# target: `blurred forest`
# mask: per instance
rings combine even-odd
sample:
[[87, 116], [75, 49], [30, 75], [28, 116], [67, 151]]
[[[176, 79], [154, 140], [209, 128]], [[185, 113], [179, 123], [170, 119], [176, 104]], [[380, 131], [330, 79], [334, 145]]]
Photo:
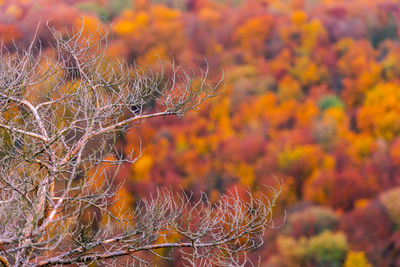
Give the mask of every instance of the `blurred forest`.
[[288, 214], [282, 227], [269, 231], [263, 247], [251, 254], [256, 261], [261, 256], [261, 266], [400, 266], [400, 46], [399, 41], [400, 3], [393, 0], [262, 0], [255, 1], [169, 0], [113, 0], [82, 1], [78, 0], [1, 0], [0, 5], [0, 37], [10, 50], [30, 44], [40, 19], [38, 34], [43, 50], [48, 46], [50, 35], [45, 29], [47, 20], [61, 31], [67, 26], [80, 27], [84, 16], [85, 31], [105, 31], [109, 28], [112, 41], [106, 52], [110, 57], [121, 57], [129, 62], [152, 66], [160, 60], [173, 60], [193, 70], [194, 75], [209, 65], [209, 78], [219, 80], [223, 72], [225, 87], [221, 95], [203, 104], [198, 111], [183, 118], [154, 119], [144, 123], [119, 139], [118, 148], [126, 152], [143, 147], [142, 155], [135, 164], [126, 164], [118, 172], [117, 180], [125, 183], [119, 194], [131, 206], [138, 197], [147, 195], [161, 185], [196, 193], [204, 190], [212, 200], [218, 199], [219, 193], [237, 187], [239, 192], [263, 190], [263, 185], [273, 185], [276, 177], [284, 179], [285, 184], [275, 216], [277, 226], [283, 223], [284, 208]]

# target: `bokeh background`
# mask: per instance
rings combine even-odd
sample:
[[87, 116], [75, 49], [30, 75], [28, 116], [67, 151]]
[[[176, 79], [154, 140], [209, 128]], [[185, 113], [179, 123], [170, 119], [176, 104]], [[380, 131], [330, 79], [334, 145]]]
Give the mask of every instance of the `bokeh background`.
[[[142, 155], [134, 165], [127, 164], [118, 170], [117, 180], [126, 184], [117, 194], [124, 199], [114, 205], [133, 205], [139, 197], [146, 196], [162, 185], [197, 194], [204, 190], [212, 200], [218, 199], [219, 194], [237, 187], [239, 192], [264, 190], [262, 185], [274, 185], [277, 177], [285, 182], [276, 210], [276, 224], [282, 226], [267, 233], [264, 246], [251, 254], [254, 259], [261, 258], [261, 266], [400, 266], [400, 46], [399, 42], [400, 2], [392, 0], [262, 0], [257, 1], [167, 0], [92, 0], [0, 0], [0, 37], [11, 52], [30, 43], [40, 20], [38, 36], [44, 50], [48, 49], [51, 39], [45, 21], [62, 31], [80, 27], [84, 16], [85, 31], [110, 31], [111, 44], [105, 52], [111, 57], [123, 58], [130, 63], [151, 66], [161, 60], [173, 60], [195, 73], [209, 66], [209, 79], [214, 82], [224, 76], [223, 94], [203, 104], [200, 109], [182, 119], [172, 118], [149, 120], [120, 137], [117, 148], [127, 152], [142, 147]], [[288, 215], [283, 223], [284, 209]], [[170, 265], [179, 266], [179, 261]]]

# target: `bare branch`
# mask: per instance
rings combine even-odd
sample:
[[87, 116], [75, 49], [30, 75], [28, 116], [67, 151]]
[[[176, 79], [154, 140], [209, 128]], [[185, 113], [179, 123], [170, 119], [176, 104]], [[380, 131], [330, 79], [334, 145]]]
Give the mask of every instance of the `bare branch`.
[[263, 242], [262, 236], [266, 229], [273, 227], [272, 214], [276, 199], [280, 193], [281, 183], [256, 197], [251, 192], [242, 200], [236, 191], [221, 195], [219, 202], [211, 203], [204, 193], [199, 200], [182, 193], [175, 193], [168, 189], [159, 189], [156, 194], [140, 201], [135, 208], [122, 208], [118, 210], [112, 205], [117, 201], [116, 194], [121, 186], [114, 181], [120, 164], [134, 164], [143, 149], [124, 155], [115, 151], [114, 146], [117, 135], [147, 119], [174, 115], [181, 116], [191, 110], [196, 110], [204, 101], [218, 94], [221, 81], [214, 84], [208, 82], [208, 67], [199, 75], [192, 74], [174, 62], [162, 65], [160, 73], [156, 73], [150, 68], [130, 66], [123, 62], [110, 59], [104, 53], [107, 43], [107, 33], [102, 35], [100, 31], [88, 34], [82, 29], [76, 32], [62, 34], [49, 26], [54, 39], [53, 56], [38, 49], [34, 54], [34, 40], [27, 50], [14, 53], [4, 53], [0, 55], [0, 261], [3, 265], [28, 266], [43, 266], [75, 264], [103, 263], [108, 266], [132, 263], [145, 266], [151, 263], [143, 254], [147, 252], [166, 260], [173, 257], [159, 252], [163, 249], [176, 250], [187, 266], [200, 266], [210, 262], [215, 266], [241, 266], [247, 262], [247, 252], [260, 246]]

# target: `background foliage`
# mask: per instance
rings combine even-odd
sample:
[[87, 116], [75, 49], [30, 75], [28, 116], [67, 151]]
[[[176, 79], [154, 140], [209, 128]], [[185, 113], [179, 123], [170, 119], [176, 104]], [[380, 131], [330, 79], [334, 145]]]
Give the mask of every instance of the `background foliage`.
[[[121, 195], [132, 205], [138, 196], [143, 196], [163, 185], [195, 192], [206, 191], [212, 200], [217, 200], [220, 193], [237, 186], [243, 193], [248, 187], [257, 192], [263, 184], [271, 184], [275, 176], [284, 178], [286, 185], [278, 204], [289, 211], [287, 221], [281, 229], [272, 231], [265, 237], [266, 245], [254, 253], [254, 257], [261, 256], [263, 266], [372, 266], [400, 266], [400, 186], [400, 49], [399, 40], [400, 4], [393, 0], [314, 1], [308, 0], [209, 1], [205, 0], [110, 1], [50, 0], [26, 0], [12, 1], [2, 0], [0, 4], [0, 36], [12, 52], [14, 46], [24, 46], [31, 40], [39, 18], [63, 30], [65, 25], [80, 26], [82, 15], [87, 31], [110, 28], [113, 42], [105, 53], [111, 57], [122, 57], [131, 62], [152, 66], [159, 60], [174, 60], [195, 70], [205, 66], [207, 58], [212, 78], [218, 79], [224, 70], [225, 91], [221, 96], [204, 104], [198, 112], [182, 119], [171, 118], [148, 121], [120, 138], [119, 149], [127, 151], [142, 144], [145, 149], [136, 164], [123, 166], [116, 179], [126, 182]], [[48, 39], [41, 23], [39, 34], [42, 46], [46, 48]]]

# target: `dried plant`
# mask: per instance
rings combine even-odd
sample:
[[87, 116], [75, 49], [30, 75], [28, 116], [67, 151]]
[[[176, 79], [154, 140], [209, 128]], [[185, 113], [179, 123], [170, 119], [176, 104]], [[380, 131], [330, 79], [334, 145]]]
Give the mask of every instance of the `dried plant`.
[[197, 108], [202, 102], [215, 95], [219, 84], [214, 85], [207, 83], [207, 70], [198, 80], [180, 67], [170, 64], [157, 73], [118, 61], [111, 60], [105, 56], [106, 34], [94, 33], [88, 34], [82, 29], [75, 33], [61, 33], [49, 27], [55, 41], [52, 54], [35, 47], [34, 40], [29, 48], [10, 53], [3, 46], [0, 58], [0, 259], [4, 266], [45, 266], [74, 264], [86, 265], [94, 262], [107, 265], [151, 265], [152, 253], [162, 258], [178, 256], [183, 264], [190, 266], [243, 266], [249, 264], [246, 252], [260, 246], [263, 241], [262, 236], [267, 227], [273, 227], [272, 209], [281, 189], [270, 188], [268, 192], [257, 197], [249, 193], [247, 199], [243, 200], [234, 191], [222, 196], [218, 202], [213, 204], [203, 195], [201, 199], [195, 200], [183, 193], [174, 193], [168, 189], [161, 189], [150, 198], [141, 200], [134, 208], [117, 211], [110, 208], [116, 199], [115, 193], [118, 189], [112, 179], [119, 164], [126, 162], [135, 163], [133, 155], [122, 155], [113, 150], [113, 145], [117, 135], [145, 119], [161, 116], [178, 115]]

